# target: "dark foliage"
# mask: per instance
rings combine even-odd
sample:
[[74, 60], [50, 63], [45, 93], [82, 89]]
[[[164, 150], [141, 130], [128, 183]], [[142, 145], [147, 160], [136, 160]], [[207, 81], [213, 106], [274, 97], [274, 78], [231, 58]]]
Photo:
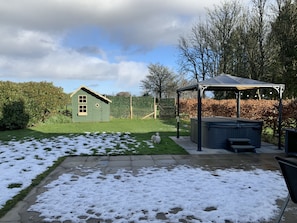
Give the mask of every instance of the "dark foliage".
[[[278, 124], [278, 110], [279, 102], [276, 100], [241, 100], [241, 110], [240, 108], [241, 117], [253, 120], [264, 120], [264, 129], [269, 128], [273, 130], [274, 134], [277, 132]], [[202, 102], [202, 116], [205, 117], [217, 116], [230, 117], [236, 117], [236, 100], [225, 100], [203, 99]], [[297, 100], [283, 100], [282, 124], [284, 128], [297, 128]], [[190, 117], [197, 117], [197, 99], [182, 99], [180, 102], [180, 112]]]
[[44, 82], [38, 82], [15, 83], [7, 81], [5, 82], [0, 82], [0, 129], [19, 129], [34, 125], [40, 122], [44, 122], [46, 118], [53, 114], [58, 113], [60, 108], [64, 107], [68, 104], [70, 99], [68, 95], [64, 93], [62, 88], [55, 87], [52, 83]]

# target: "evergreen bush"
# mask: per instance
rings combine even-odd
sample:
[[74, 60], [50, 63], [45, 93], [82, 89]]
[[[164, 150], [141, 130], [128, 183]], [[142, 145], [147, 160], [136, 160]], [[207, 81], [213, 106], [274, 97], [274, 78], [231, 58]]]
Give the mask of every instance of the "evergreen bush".
[[44, 122], [47, 118], [54, 114], [57, 114], [59, 109], [69, 103], [70, 99], [68, 95], [64, 93], [62, 88], [55, 87], [52, 83], [44, 82], [36, 82], [16, 83], [8, 81], [0, 81], [0, 129], [4, 130], [9, 129], [21, 129], [30, 126], [34, 125], [40, 122]]

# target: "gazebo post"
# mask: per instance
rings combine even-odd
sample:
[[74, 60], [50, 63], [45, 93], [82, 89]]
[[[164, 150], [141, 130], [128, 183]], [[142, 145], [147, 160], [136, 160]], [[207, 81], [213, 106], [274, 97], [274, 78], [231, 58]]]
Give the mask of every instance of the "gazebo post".
[[179, 138], [180, 134], [179, 135], [180, 124], [179, 109], [180, 104], [179, 106], [180, 102], [180, 93], [181, 92], [177, 91], [177, 114], [176, 118], [177, 122], [177, 136], [175, 137]]
[[281, 150], [281, 137], [282, 129], [281, 131], [282, 126], [281, 121], [282, 123], [282, 106], [283, 108], [282, 103], [282, 94], [280, 89], [279, 96], [280, 94], [279, 101], [279, 108], [278, 123], [278, 149]]
[[202, 131], [201, 124], [202, 106], [202, 99], [201, 97], [202, 93], [199, 85], [198, 84], [197, 92], [198, 96], [197, 94], [198, 101], [197, 106], [197, 131], [198, 135], [197, 140], [198, 138], [197, 145], [197, 151], [202, 151], [202, 144], [201, 140], [202, 138], [202, 134], [201, 129]]

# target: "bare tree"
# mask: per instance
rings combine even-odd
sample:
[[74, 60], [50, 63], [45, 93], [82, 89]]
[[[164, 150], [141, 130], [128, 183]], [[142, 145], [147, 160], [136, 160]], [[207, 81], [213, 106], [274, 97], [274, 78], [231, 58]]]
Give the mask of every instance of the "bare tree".
[[[292, 78], [297, 66], [296, 57], [296, 45], [294, 45], [296, 40], [296, 0], [274, 0], [275, 11], [269, 10], [269, 7], [274, 5], [268, 5], [269, 0], [251, 0], [252, 6], [244, 8], [237, 0], [223, 2], [221, 5], [215, 6], [213, 10], [208, 11], [206, 22], [199, 21], [192, 28], [189, 35], [180, 37], [179, 41], [180, 63], [180, 67], [183, 72], [191, 75], [197, 81], [203, 80], [208, 77], [222, 73], [227, 73], [238, 76], [272, 82], [278, 81], [285, 82], [290, 86], [296, 85], [296, 79]], [[291, 94], [296, 94], [293, 88]], [[291, 79], [289, 82], [282, 78]], [[276, 15], [273, 19], [273, 11]], [[259, 91], [257, 96], [260, 98]]]
[[178, 48], [180, 53], [179, 58], [179, 63], [180, 69], [182, 73], [191, 73], [195, 79], [199, 82], [199, 76], [197, 66], [198, 68], [198, 62], [192, 46], [191, 45], [190, 41], [186, 38], [182, 36], [179, 39], [179, 43]]
[[119, 92], [115, 95], [118, 96], [125, 97], [129, 97], [132, 95], [128, 92]]
[[179, 62], [181, 70], [186, 73], [191, 73], [196, 81], [204, 80], [208, 77], [214, 76], [220, 73], [226, 73], [233, 70], [232, 55], [233, 50], [232, 47], [232, 34], [236, 28], [242, 6], [236, 1], [229, 2], [225, 1], [221, 6], [215, 6], [214, 10], [208, 12], [208, 19], [206, 22], [198, 21], [196, 25], [193, 26], [188, 37], [181, 36], [179, 40]]
[[264, 19], [265, 13], [266, 4], [266, 0], [253, 0], [253, 2], [255, 10], [255, 22], [257, 30], [257, 43], [258, 53], [258, 57], [257, 62], [258, 60], [257, 78], [261, 79], [264, 75], [265, 71], [265, 61], [266, 57], [265, 48], [264, 43], [265, 45], [265, 39], [268, 33], [266, 28], [267, 26]]
[[211, 76], [215, 69], [213, 69], [215, 64], [213, 56], [212, 49], [210, 49], [209, 42], [208, 32], [209, 32], [207, 23], [197, 23], [192, 29], [192, 35], [190, 39], [192, 45], [194, 50], [195, 55], [198, 60], [198, 66], [200, 74], [200, 79], [205, 80], [207, 76]]
[[191, 73], [194, 79], [198, 82], [201, 80], [205, 80], [207, 76], [213, 76], [209, 74], [213, 72], [213, 68], [212, 51], [208, 44], [208, 26], [206, 23], [198, 22], [192, 29], [190, 34], [187, 38], [183, 37], [180, 37], [179, 42], [180, 59], [179, 62], [181, 70], [186, 73]]
[[215, 6], [214, 10], [208, 12], [210, 28], [210, 45], [214, 53], [218, 55], [217, 57], [220, 58], [219, 65], [220, 65], [218, 73], [229, 73], [228, 65], [230, 62], [230, 55], [232, 55], [232, 51], [231, 42], [232, 33], [236, 28], [240, 13], [242, 8], [238, 1], [224, 1], [221, 6]]
[[164, 96], [165, 97], [169, 97], [174, 94], [175, 96], [175, 92], [177, 88], [177, 84], [176, 75], [174, 72], [170, 71], [168, 67], [165, 66], [158, 63], [154, 64], [150, 64], [148, 67], [149, 73], [144, 80], [141, 81], [141, 88], [146, 92], [154, 95], [160, 99]]

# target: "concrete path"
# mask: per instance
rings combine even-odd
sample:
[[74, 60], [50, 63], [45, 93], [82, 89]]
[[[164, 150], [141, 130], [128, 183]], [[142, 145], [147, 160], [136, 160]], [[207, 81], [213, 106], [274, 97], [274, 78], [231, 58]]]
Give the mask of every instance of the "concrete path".
[[[176, 138], [175, 136], [169, 137], [179, 145], [185, 149], [189, 154], [195, 154], [199, 155], [204, 154], [234, 154], [233, 152], [225, 149], [213, 149], [202, 147], [201, 151], [197, 151], [197, 144], [191, 141], [189, 136], [182, 136], [178, 138]], [[256, 153], [275, 153], [284, 154], [284, 150], [279, 150], [277, 146], [265, 142], [261, 142], [261, 146], [260, 148], [256, 148]]]
[[[219, 154], [213, 152], [209, 153], [204, 152], [192, 155], [145, 155], [123, 156], [99, 156], [77, 157], [67, 157], [62, 164], [58, 167], [36, 187], [32, 190], [24, 200], [19, 202], [13, 209], [0, 219], [0, 223], [39, 223], [44, 222], [42, 218], [40, 218], [38, 213], [27, 211], [30, 206], [35, 203], [37, 196], [45, 191], [44, 186], [57, 178], [64, 173], [74, 172], [77, 166], [85, 167], [89, 167], [100, 170], [105, 173], [115, 173], [120, 168], [132, 170], [136, 170], [140, 168], [153, 166], [158, 167], [171, 167], [177, 165], [186, 165], [208, 169], [227, 168], [238, 168], [248, 170], [256, 168], [259, 168], [267, 170], [276, 170], [280, 168], [274, 157], [277, 156], [284, 156], [285, 154], [281, 151], [275, 151], [273, 148], [270, 152], [254, 153], [241, 153], [237, 154], [228, 152], [224, 154], [222, 150]], [[297, 209], [296, 205], [290, 202], [284, 215], [286, 223], [293, 223], [297, 222]], [[281, 206], [283, 201], [279, 201], [279, 205]]]

